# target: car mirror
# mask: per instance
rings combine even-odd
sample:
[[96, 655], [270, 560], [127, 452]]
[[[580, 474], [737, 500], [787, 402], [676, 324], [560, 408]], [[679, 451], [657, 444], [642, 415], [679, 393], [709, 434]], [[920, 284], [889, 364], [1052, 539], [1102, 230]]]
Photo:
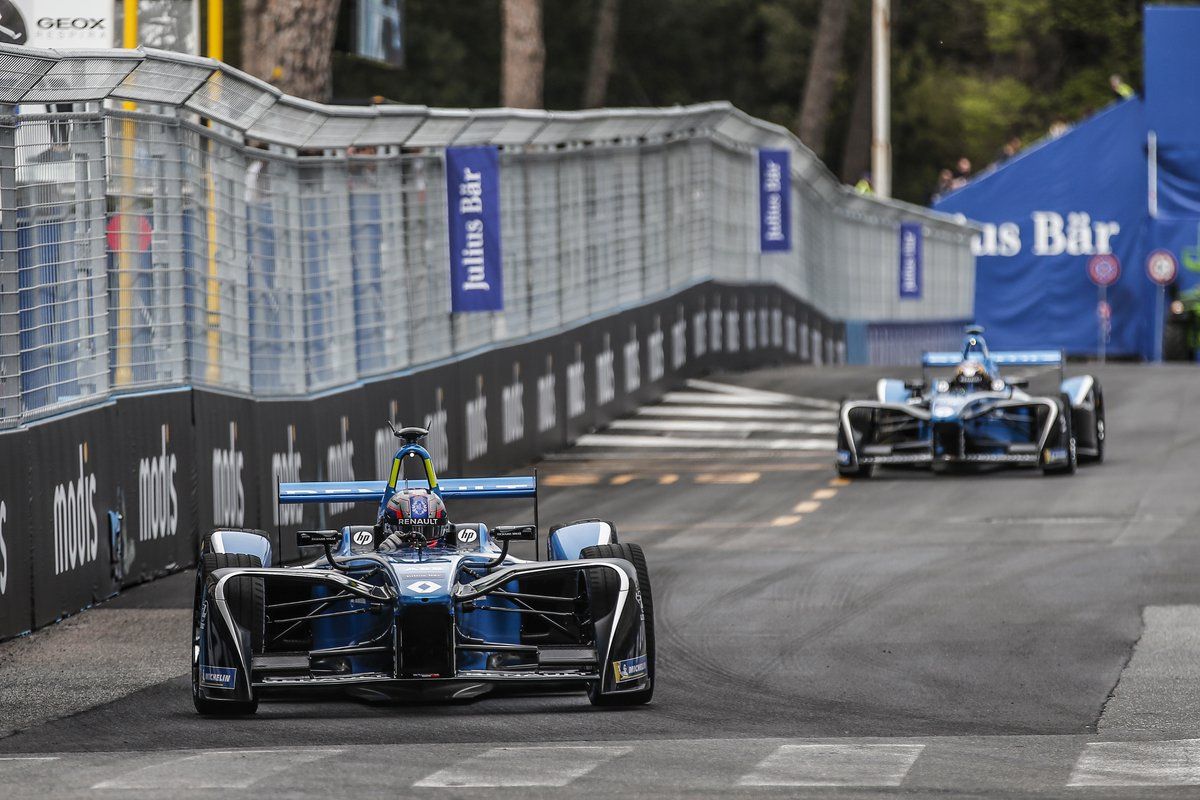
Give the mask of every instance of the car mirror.
[[925, 388], [925, 384], [924, 380], [905, 380], [903, 385], [906, 390], [911, 391], [920, 391]]
[[1005, 382], [1011, 387], [1022, 389], [1028, 388], [1029, 384], [1029, 378], [1018, 378], [1016, 379], [1009, 379]]
[[312, 530], [306, 531], [302, 530], [297, 532], [297, 540], [298, 546], [335, 546], [340, 544], [342, 536], [340, 532], [335, 530]]
[[498, 526], [491, 529], [490, 534], [492, 538], [501, 541], [535, 541], [537, 533], [535, 525], [518, 525], [516, 526]]

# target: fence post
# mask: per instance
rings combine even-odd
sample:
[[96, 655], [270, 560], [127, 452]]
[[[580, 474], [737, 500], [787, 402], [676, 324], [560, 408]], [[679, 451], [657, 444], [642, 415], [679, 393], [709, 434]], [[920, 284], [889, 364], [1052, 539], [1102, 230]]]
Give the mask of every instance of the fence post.
[[15, 106], [0, 106], [0, 428], [15, 424], [19, 419], [21, 412], [19, 272], [18, 257], [16, 178]]

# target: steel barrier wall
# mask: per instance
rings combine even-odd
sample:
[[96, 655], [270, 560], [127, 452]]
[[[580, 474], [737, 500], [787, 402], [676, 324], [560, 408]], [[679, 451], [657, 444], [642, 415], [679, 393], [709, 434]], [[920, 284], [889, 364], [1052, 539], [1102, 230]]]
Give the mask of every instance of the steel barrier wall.
[[[155, 51], [43, 51], [0, 45], [0, 429], [123, 392], [189, 385], [260, 397], [298, 397], [577, 323], [707, 280], [774, 282], [833, 318], [917, 321], [968, 317], [974, 278], [968, 226], [925, 209], [858, 196], [843, 186], [788, 131], [747, 116], [725, 102], [664, 109], [617, 109], [583, 112], [325, 106], [299, 100], [218, 62]], [[491, 314], [449, 314], [443, 150], [445, 146], [492, 143], [501, 149], [505, 311]], [[792, 253], [758, 254], [756, 150], [761, 147], [792, 151]], [[924, 295], [919, 301], [897, 299], [899, 221], [921, 221], [925, 227]]]

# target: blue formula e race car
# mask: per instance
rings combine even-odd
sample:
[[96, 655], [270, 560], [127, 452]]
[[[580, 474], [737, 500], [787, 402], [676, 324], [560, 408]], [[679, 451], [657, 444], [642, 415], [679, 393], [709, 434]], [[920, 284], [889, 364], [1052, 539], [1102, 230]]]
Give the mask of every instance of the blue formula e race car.
[[[979, 327], [968, 327], [961, 352], [926, 352], [922, 358], [923, 375], [919, 381], [880, 379], [874, 400], [849, 400], [841, 403], [837, 443], [837, 471], [844, 477], [869, 477], [877, 465], [928, 466], [938, 471], [954, 465], [1016, 465], [1039, 466], [1045, 474], [1074, 474], [1079, 461], [1103, 461], [1106, 431], [1103, 394], [1099, 382], [1091, 375], [1063, 378], [1063, 355], [1057, 351], [990, 352]], [[1001, 367], [1029, 370], [1057, 368], [1058, 394], [1037, 397], [1027, 392], [1029, 378], [1001, 375]]]
[[[376, 524], [349, 526], [337, 531], [300, 531], [300, 545], [324, 547], [324, 557], [292, 567], [273, 564], [270, 540], [260, 531], [218, 529], [204, 538], [197, 572], [193, 629], [192, 682], [194, 705], [201, 714], [248, 714], [256, 712], [260, 698], [319, 688], [343, 689], [359, 696], [382, 698], [467, 699], [506, 685], [528, 690], [582, 688], [595, 706], [641, 705], [651, 700], [655, 676], [654, 619], [647, 563], [639, 545], [619, 543], [612, 523], [592, 519], [552, 527], [543, 560], [527, 561], [508, 555], [510, 541], [537, 540], [536, 477], [438, 480], [429, 453], [418, 443], [427, 430], [403, 427], [389, 478], [381, 482], [281, 483], [279, 503], [380, 502]], [[533, 498], [534, 524], [490, 528], [480, 523], [450, 523], [444, 501], [459, 498]], [[421, 467], [421, 478], [402, 479], [407, 463]]]

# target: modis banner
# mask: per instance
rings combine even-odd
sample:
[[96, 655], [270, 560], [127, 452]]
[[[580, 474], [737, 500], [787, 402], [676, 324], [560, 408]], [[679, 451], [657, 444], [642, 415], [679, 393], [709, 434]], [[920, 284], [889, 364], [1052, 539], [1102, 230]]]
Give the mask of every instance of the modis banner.
[[503, 294], [499, 191], [498, 149], [493, 146], [447, 148], [445, 156], [446, 166], [452, 312], [483, 312], [503, 310]]
[[790, 199], [790, 152], [786, 150], [759, 149], [760, 246], [760, 252], [786, 252], [791, 250]]

